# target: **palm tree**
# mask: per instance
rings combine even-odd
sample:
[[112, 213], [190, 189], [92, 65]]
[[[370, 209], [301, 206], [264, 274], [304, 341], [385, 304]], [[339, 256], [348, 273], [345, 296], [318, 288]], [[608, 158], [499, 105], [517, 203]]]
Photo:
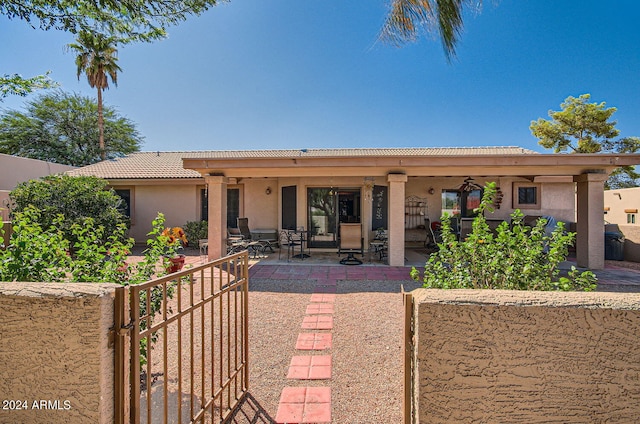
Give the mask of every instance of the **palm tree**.
[[397, 45], [401, 45], [407, 42], [416, 41], [422, 28], [428, 31], [436, 31], [439, 35], [448, 61], [455, 55], [455, 48], [463, 27], [463, 9], [465, 5], [477, 10], [481, 7], [482, 0], [392, 0], [389, 13], [382, 28], [380, 37], [383, 41], [387, 41]]
[[117, 87], [117, 72], [122, 70], [117, 64], [117, 46], [118, 39], [98, 33], [93, 33], [85, 31], [81, 31], [78, 35], [76, 42], [68, 45], [69, 48], [77, 52], [75, 63], [77, 67], [77, 74], [78, 80], [83, 72], [86, 74], [89, 85], [93, 88], [97, 88], [98, 108], [99, 147], [102, 161], [106, 159], [106, 153], [104, 137], [104, 125], [103, 110], [102, 91], [109, 88], [108, 76]]

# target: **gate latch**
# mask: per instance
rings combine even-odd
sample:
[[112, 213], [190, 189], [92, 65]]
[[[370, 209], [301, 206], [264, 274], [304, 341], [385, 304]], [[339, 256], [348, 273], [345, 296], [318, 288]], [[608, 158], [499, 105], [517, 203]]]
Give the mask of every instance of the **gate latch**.
[[123, 337], [127, 335], [134, 326], [133, 320], [127, 324], [122, 326], [118, 330], [114, 327], [109, 329], [108, 338], [108, 347], [111, 348], [115, 345], [115, 336]]

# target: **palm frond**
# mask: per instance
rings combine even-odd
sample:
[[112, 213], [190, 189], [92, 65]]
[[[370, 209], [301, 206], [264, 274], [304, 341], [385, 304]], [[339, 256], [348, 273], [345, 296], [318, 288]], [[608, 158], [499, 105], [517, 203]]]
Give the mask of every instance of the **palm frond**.
[[456, 46], [463, 29], [463, 13], [465, 6], [479, 10], [482, 0], [392, 0], [389, 12], [378, 37], [383, 41], [399, 46], [416, 41], [422, 33], [436, 33], [441, 40], [445, 54], [448, 60], [455, 56]]

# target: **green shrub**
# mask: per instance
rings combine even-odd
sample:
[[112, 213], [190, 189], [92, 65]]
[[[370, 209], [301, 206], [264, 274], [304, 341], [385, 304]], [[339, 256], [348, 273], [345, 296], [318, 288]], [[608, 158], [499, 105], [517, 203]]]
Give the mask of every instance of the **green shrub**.
[[85, 218], [93, 218], [92, 225], [104, 227], [104, 231], [100, 236], [100, 240], [106, 243], [112, 234], [121, 234], [122, 238], [120, 241], [124, 242], [126, 238], [125, 234], [117, 230], [118, 226], [129, 223], [126, 217], [122, 212], [122, 205], [123, 201], [114, 191], [109, 189], [106, 181], [95, 177], [83, 176], [75, 177], [63, 175], [53, 175], [19, 184], [10, 194], [12, 205], [12, 216], [23, 211], [31, 205], [41, 212], [37, 216], [37, 223], [45, 230], [54, 226], [54, 220], [60, 215], [64, 216], [64, 220], [55, 222], [55, 226], [71, 244], [71, 249], [75, 251], [75, 244], [78, 240], [74, 238], [72, 230], [73, 225], [84, 225]]
[[[69, 240], [63, 230], [66, 219], [61, 213], [52, 218], [52, 225], [45, 228], [40, 224], [43, 212], [32, 205], [27, 205], [21, 212], [15, 212], [13, 222], [13, 232], [9, 243], [4, 250], [0, 249], [0, 281], [59, 282], [111, 282], [125, 285], [140, 284], [165, 274], [170, 261], [164, 254], [171, 243], [178, 243], [164, 233], [164, 215], [160, 213], [154, 220], [142, 261], [136, 264], [127, 264], [126, 260], [135, 241], [125, 236], [127, 229], [124, 224], [120, 224], [109, 234], [102, 225], [96, 225], [94, 218], [85, 218], [80, 222], [73, 223], [68, 229], [70, 234]], [[169, 299], [173, 298], [177, 285], [174, 281], [164, 287], [158, 286], [141, 293], [140, 308], [141, 316], [145, 316], [150, 307], [150, 324], [161, 309], [164, 295]], [[149, 345], [153, 346], [158, 340], [158, 332], [153, 332], [148, 339], [141, 340], [140, 349], [141, 353], [140, 360], [141, 365], [146, 364]], [[71, 245], [70, 239], [75, 240], [73, 256], [69, 253]], [[146, 330], [147, 320], [141, 320], [141, 328]], [[0, 224], [0, 238], [3, 232]]]
[[472, 231], [465, 240], [458, 241], [452, 231], [448, 215], [442, 218], [442, 242], [438, 244], [439, 250], [431, 255], [426, 263], [423, 277], [414, 267], [410, 273], [415, 282], [421, 279], [426, 288], [452, 289], [457, 288], [487, 289], [536, 290], [582, 290], [589, 291], [595, 289], [596, 276], [590, 271], [580, 272], [573, 266], [567, 275], [561, 275], [560, 263], [566, 260], [569, 246], [573, 245], [576, 233], [566, 233], [563, 222], [558, 224], [550, 236], [545, 235], [546, 220], [540, 218], [534, 227], [530, 228], [523, 223], [523, 214], [517, 209], [511, 216], [511, 224], [504, 222], [500, 224], [494, 234], [488, 225], [484, 216], [485, 211], [491, 212], [496, 189], [495, 183], [489, 183], [485, 188], [482, 200], [472, 224]]
[[183, 227], [186, 235], [189, 246], [193, 248], [198, 248], [198, 241], [201, 239], [208, 239], [208, 221], [189, 221]]

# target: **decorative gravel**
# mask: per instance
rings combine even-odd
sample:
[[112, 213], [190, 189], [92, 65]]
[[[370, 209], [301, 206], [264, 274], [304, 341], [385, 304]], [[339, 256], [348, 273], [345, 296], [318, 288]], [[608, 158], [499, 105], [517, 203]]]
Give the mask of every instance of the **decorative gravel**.
[[250, 283], [250, 328], [250, 396], [232, 422], [244, 422], [269, 423], [274, 422], [282, 389], [288, 386], [329, 386], [332, 393], [332, 423], [396, 423], [402, 421], [402, 333], [403, 311], [401, 284], [407, 292], [419, 287], [417, 283], [390, 281], [338, 281], [334, 312], [333, 345], [331, 349], [310, 354], [332, 354], [333, 374], [331, 380], [292, 381], [286, 378], [291, 358], [301, 353], [294, 348], [307, 307], [316, 284], [316, 280], [270, 280], [251, 278]]

